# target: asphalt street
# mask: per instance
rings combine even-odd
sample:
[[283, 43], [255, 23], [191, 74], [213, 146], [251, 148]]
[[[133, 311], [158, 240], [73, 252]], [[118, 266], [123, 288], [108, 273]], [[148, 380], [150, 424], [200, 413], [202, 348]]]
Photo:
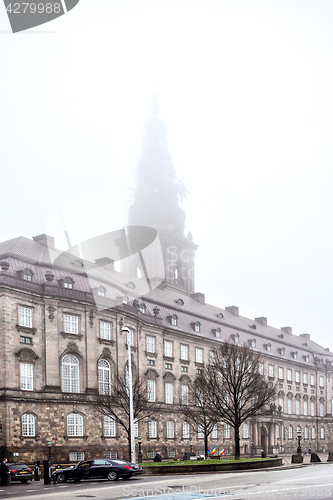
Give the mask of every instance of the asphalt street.
[[135, 477], [128, 481], [109, 482], [105, 481], [93, 481], [87, 482], [44, 485], [43, 481], [24, 484], [15, 484], [5, 487], [1, 487], [0, 494], [1, 498], [9, 498], [13, 500], [25, 499], [64, 500], [80, 498], [96, 498], [100, 500], [129, 500], [133, 499], [150, 500], [210, 500], [227, 498], [236, 500], [251, 499], [312, 499], [325, 500], [333, 498], [333, 464], [322, 463], [299, 467], [245, 472], [186, 475], [162, 476], [147, 476]]

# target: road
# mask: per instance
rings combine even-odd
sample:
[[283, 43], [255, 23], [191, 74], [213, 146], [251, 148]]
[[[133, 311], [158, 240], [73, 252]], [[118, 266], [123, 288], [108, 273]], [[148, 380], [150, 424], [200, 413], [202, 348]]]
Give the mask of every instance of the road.
[[18, 500], [40, 500], [70, 500], [78, 498], [96, 498], [100, 500], [130, 500], [136, 498], [140, 500], [210, 500], [227, 498], [231, 500], [256, 499], [268, 500], [280, 499], [331, 500], [333, 496], [333, 464], [311, 464], [306, 467], [245, 472], [204, 474], [191, 475], [157, 476], [149, 477], [143, 476], [135, 477], [128, 481], [109, 482], [105, 481], [94, 481], [88, 482], [44, 485], [42, 481], [25, 484], [14, 484], [0, 489], [0, 497], [5, 499]]

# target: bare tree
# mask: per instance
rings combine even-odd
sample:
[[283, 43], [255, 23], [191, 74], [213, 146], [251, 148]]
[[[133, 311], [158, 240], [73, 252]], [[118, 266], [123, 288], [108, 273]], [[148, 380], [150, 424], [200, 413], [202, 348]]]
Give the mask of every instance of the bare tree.
[[[128, 376], [126, 368], [123, 373], [114, 376], [109, 388], [104, 387], [97, 397], [96, 404], [97, 411], [102, 415], [110, 417], [125, 430], [127, 436], [129, 457], [131, 457], [131, 439], [130, 416], [130, 401], [128, 385]], [[152, 402], [148, 401], [148, 396], [147, 381], [145, 377], [140, 377], [137, 373], [133, 373], [132, 383], [133, 385], [133, 411], [134, 421], [138, 423], [154, 418], [161, 411], [161, 404], [157, 401]]]
[[276, 395], [276, 385], [274, 386], [266, 380], [263, 374], [260, 353], [244, 345], [242, 346], [235, 343], [224, 342], [219, 349], [215, 349], [215, 355], [214, 366], [211, 366], [209, 371], [210, 385], [209, 384], [211, 404], [221, 420], [230, 425], [234, 429], [235, 455], [236, 460], [240, 457], [240, 427], [248, 418], [269, 412], [268, 407]]
[[200, 429], [204, 436], [205, 454], [206, 458], [208, 455], [208, 438], [218, 421], [219, 417], [211, 404], [211, 397], [209, 388], [210, 380], [210, 373], [207, 368], [203, 368], [200, 374], [196, 378], [188, 387], [187, 393], [181, 393], [179, 399], [179, 409], [184, 416], [194, 432], [199, 432]]

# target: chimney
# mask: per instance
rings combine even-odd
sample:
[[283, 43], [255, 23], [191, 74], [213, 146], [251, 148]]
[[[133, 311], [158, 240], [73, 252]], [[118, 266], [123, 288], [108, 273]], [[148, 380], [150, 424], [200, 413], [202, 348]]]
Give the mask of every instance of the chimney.
[[308, 333], [304, 333], [302, 334], [299, 335], [305, 338], [305, 339], [310, 340], [310, 334]]
[[284, 327], [280, 327], [282, 328], [280, 329], [286, 333], [291, 335], [292, 333], [292, 327], [288, 326]]
[[254, 319], [256, 320], [254, 321], [256, 321], [263, 325], [263, 326], [267, 326], [267, 318], [265, 317], [258, 317]]
[[239, 316], [239, 308], [236, 306], [229, 306], [225, 308], [225, 310], [236, 316]]
[[190, 297], [202, 304], [205, 304], [205, 294], [198, 292], [191, 294]]
[[55, 248], [54, 241], [54, 237], [47, 235], [44, 233], [33, 237], [32, 239], [37, 242], [43, 245], [49, 247], [47, 248], [53, 249]]

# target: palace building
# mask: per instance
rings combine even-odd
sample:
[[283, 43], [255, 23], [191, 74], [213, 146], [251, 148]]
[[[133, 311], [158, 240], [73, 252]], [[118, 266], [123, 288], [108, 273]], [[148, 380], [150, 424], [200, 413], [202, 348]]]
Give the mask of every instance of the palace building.
[[[96, 239], [92, 248], [83, 245], [83, 259], [74, 246], [66, 252], [57, 251], [53, 237], [43, 234], [31, 238], [19, 237], [0, 243], [0, 346], [1, 350], [0, 421], [0, 448], [9, 460], [30, 462], [45, 459], [51, 446], [53, 462], [65, 462], [96, 457], [128, 458], [127, 437], [111, 418], [101, 416], [93, 406], [94, 395], [108, 387], [115, 373], [124, 369], [128, 359], [127, 337], [121, 330], [125, 326], [133, 331], [132, 364], [147, 380], [150, 401], [163, 401], [160, 417], [136, 426], [136, 436], [141, 436], [143, 456], [149, 459], [158, 449], [164, 457], [180, 457], [192, 446], [198, 453], [204, 449], [203, 433], [198, 429], [194, 431], [177, 410], [179, 395], [187, 393], [188, 386], [209, 359], [214, 348], [226, 339], [250, 346], [262, 353], [262, 372], [273, 383], [278, 383], [278, 394], [270, 414], [252, 419], [242, 425], [241, 453], [258, 455], [263, 447], [267, 453], [295, 452], [297, 447], [297, 430], [301, 431], [303, 449], [318, 451], [332, 449], [333, 395], [333, 354], [313, 341], [309, 334], [293, 335], [289, 325], [280, 329], [269, 326], [266, 317], [244, 318], [236, 306], [222, 307], [205, 304], [205, 294], [195, 291], [194, 259], [197, 246], [190, 235], [184, 236], [185, 214], [178, 202], [185, 192], [184, 186], [177, 182], [168, 150], [163, 123], [154, 108], [152, 117], [147, 122], [143, 149], [137, 172], [137, 186], [133, 205], [129, 208], [129, 228], [112, 235], [108, 241]], [[210, 446], [233, 454], [233, 430], [221, 422], [210, 435]], [[122, 267], [117, 271], [113, 262], [118, 258]]]

